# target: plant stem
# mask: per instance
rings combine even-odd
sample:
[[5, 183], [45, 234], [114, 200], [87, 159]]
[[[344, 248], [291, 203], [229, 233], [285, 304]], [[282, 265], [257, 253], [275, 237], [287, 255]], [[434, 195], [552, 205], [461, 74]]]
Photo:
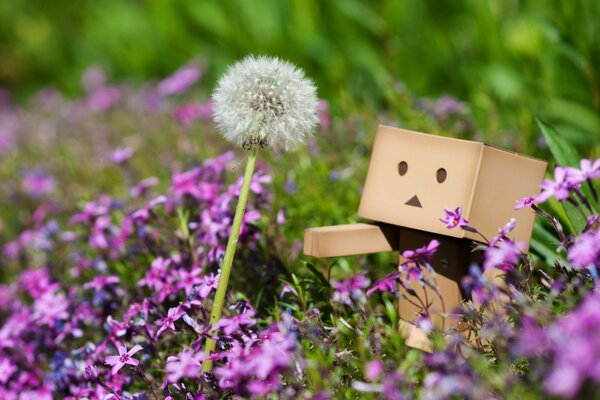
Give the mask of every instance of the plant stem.
[[[220, 276], [214, 300], [209, 322], [214, 327], [221, 317], [223, 307], [226, 295], [229, 278], [243, 218], [245, 212], [249, 191], [251, 181], [254, 170], [255, 163], [258, 150], [258, 146], [253, 146], [249, 151], [246, 167], [236, 209], [232, 227], [221, 269]], [[205, 346], [205, 353], [207, 356], [216, 348], [216, 341], [208, 337]], [[212, 370], [212, 361], [207, 360], [203, 364], [203, 372], [207, 372]]]

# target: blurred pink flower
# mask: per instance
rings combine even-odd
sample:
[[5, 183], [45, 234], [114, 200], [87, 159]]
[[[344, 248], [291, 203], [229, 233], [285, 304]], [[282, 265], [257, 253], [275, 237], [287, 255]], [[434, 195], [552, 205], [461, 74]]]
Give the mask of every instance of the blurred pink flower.
[[86, 101], [88, 106], [92, 112], [96, 113], [100, 113], [106, 111], [111, 108], [118, 103], [121, 99], [121, 92], [119, 88], [110, 86], [99, 88], [89, 94]]
[[208, 100], [208, 101], [201, 103], [194, 102], [185, 104], [176, 108], [174, 112], [176, 120], [183, 125], [188, 125], [197, 120], [211, 120], [213, 113], [213, 104], [212, 100]]
[[128, 160], [130, 159], [133, 154], [133, 149], [129, 147], [121, 147], [116, 149], [111, 153], [110, 158], [113, 163], [119, 165], [123, 164]]
[[23, 189], [27, 194], [33, 197], [40, 197], [45, 195], [51, 192], [55, 189], [56, 185], [56, 181], [53, 177], [42, 170], [38, 169], [27, 172], [25, 175], [22, 183]]
[[158, 84], [158, 93], [162, 96], [178, 95], [184, 93], [187, 89], [198, 81], [201, 76], [201, 72], [200, 68], [192, 66], [184, 66]]

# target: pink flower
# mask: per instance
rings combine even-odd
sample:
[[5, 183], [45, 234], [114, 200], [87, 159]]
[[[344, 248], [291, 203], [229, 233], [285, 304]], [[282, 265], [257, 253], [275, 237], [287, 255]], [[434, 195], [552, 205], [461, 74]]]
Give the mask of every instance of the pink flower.
[[223, 331], [226, 335], [230, 335], [238, 330], [243, 327], [247, 327], [252, 326], [256, 324], [256, 319], [253, 318], [256, 313], [254, 309], [250, 308], [243, 313], [230, 318], [222, 318], [215, 326]]
[[569, 168], [557, 167], [554, 170], [554, 180], [545, 179], [540, 186], [542, 191], [535, 199], [540, 203], [542, 203], [553, 197], [562, 202], [568, 198], [570, 194], [570, 190], [575, 186], [569, 181]]
[[89, 282], [83, 285], [83, 289], [93, 289], [96, 291], [100, 291], [105, 287], [119, 282], [121, 280], [116, 276], [109, 276], [107, 277], [103, 275], [98, 275]]
[[158, 93], [162, 96], [178, 95], [183, 93], [191, 86], [199, 80], [201, 76], [201, 72], [199, 68], [190, 66], [184, 66], [158, 84]]
[[448, 229], [452, 229], [458, 227], [464, 227], [468, 226], [468, 221], [462, 217], [462, 211], [461, 207], [458, 207], [453, 211], [449, 209], [445, 209], [446, 214], [444, 218], [440, 218], [440, 221], [445, 223]]
[[157, 178], [153, 176], [145, 179], [141, 181], [134, 187], [130, 190], [130, 196], [133, 197], [138, 197], [143, 195], [152, 187], [156, 186], [159, 182], [158, 178]]
[[356, 298], [363, 293], [362, 289], [366, 288], [369, 284], [369, 280], [365, 277], [364, 272], [353, 276], [341, 282], [333, 282], [332, 285], [334, 289], [332, 300], [334, 302], [340, 302], [351, 306], [352, 302], [351, 298]]
[[176, 119], [180, 124], [184, 125], [188, 125], [197, 120], [208, 120], [212, 118], [213, 112], [213, 104], [212, 99], [203, 103], [196, 103], [196, 102], [185, 104], [175, 109], [174, 113]]
[[110, 158], [113, 163], [117, 165], [121, 165], [125, 163], [133, 154], [133, 149], [129, 147], [123, 147], [115, 149], [112, 153], [111, 152]]
[[493, 268], [499, 268], [505, 271], [513, 268], [518, 263], [525, 248], [525, 243], [516, 243], [509, 240], [504, 240], [499, 242], [498, 242], [496, 246], [490, 247], [485, 251], [485, 256], [484, 269]]
[[4, 357], [0, 358], [0, 383], [5, 384], [11, 376], [17, 369], [13, 364], [8, 358]]
[[375, 360], [366, 364], [364, 368], [365, 368], [365, 375], [368, 381], [373, 381], [379, 377], [383, 371], [384, 370], [384, 366], [382, 361], [380, 360]]
[[511, 218], [511, 219], [505, 226], [498, 230], [498, 235], [491, 240], [490, 242], [490, 246], [494, 246], [497, 242], [506, 239], [506, 235], [511, 232], [515, 228], [516, 224], [516, 220], [515, 218]]
[[402, 255], [409, 260], [417, 262], [422, 260], [426, 262], [430, 261], [432, 259], [440, 245], [440, 242], [434, 239], [427, 244], [427, 245], [414, 250], [408, 250], [404, 251]]
[[132, 358], [134, 354], [143, 349], [143, 347], [139, 345], [135, 345], [128, 353], [125, 346], [118, 345], [119, 356], [108, 356], [105, 360], [105, 364], [112, 366], [111, 374], [114, 375], [126, 364], [130, 365], [135, 366], [139, 365], [139, 360]]
[[38, 321], [39, 324], [44, 325], [53, 326], [57, 320], [66, 320], [69, 316], [69, 302], [64, 294], [49, 291], [42, 294], [40, 298], [36, 299], [33, 306], [33, 318]]
[[326, 129], [330, 126], [331, 122], [331, 116], [329, 110], [329, 105], [327, 101], [325, 100], [319, 100], [318, 109], [319, 113], [320, 125], [325, 129]]
[[576, 268], [584, 268], [591, 265], [595, 265], [598, 261], [600, 249], [600, 231], [588, 231], [588, 232], [581, 234], [576, 240], [574, 245], [569, 248], [568, 255], [569, 260], [572, 266]]
[[574, 168], [568, 168], [567, 180], [571, 185], [577, 186], [587, 180], [594, 179], [600, 177], [600, 159], [593, 161], [585, 159], [580, 159], [580, 169]]
[[54, 178], [50, 175], [41, 170], [35, 170], [27, 173], [24, 178], [22, 185], [25, 192], [33, 197], [40, 197], [54, 190], [56, 186], [56, 182]]
[[384, 292], [386, 291], [391, 292], [395, 292], [397, 288], [396, 280], [402, 275], [398, 272], [392, 272], [381, 279], [375, 282], [373, 286], [366, 291], [367, 296], [369, 296], [376, 291], [380, 291]]
[[93, 113], [97, 113], [106, 111], [112, 107], [121, 100], [121, 93], [118, 88], [109, 86], [105, 86], [97, 89], [90, 93], [87, 98], [87, 104]]
[[181, 268], [176, 271], [177, 272], [178, 286], [177, 284], [178, 289], [184, 289], [186, 296], [190, 295], [194, 289], [195, 286], [199, 284], [203, 281], [202, 277], [198, 276], [203, 272], [199, 268], [195, 268], [190, 272], [185, 269]]
[[215, 276], [212, 272], [210, 275], [206, 275], [203, 277], [203, 281], [199, 283], [199, 284], [196, 288], [198, 296], [203, 299], [207, 297], [213, 289], [217, 288], [220, 275]]
[[186, 312], [182, 310], [181, 311], [179, 306], [170, 308], [169, 308], [168, 312], [167, 317], [160, 319], [161, 326], [157, 332], [156, 337], [158, 338], [162, 332], [163, 332], [167, 329], [175, 330], [174, 322], [181, 318]]
[[533, 205], [536, 200], [536, 196], [531, 196], [529, 197], [524, 197], [520, 200], [517, 200], [514, 209], [517, 210], [523, 208], [529, 208]]
[[179, 355], [178, 357], [171, 356], [167, 358], [167, 364], [166, 369], [168, 373], [167, 380], [172, 383], [177, 383], [182, 377], [190, 377], [195, 378], [199, 376], [201, 368], [201, 364], [206, 358], [203, 353], [194, 354], [190, 349], [184, 349]]

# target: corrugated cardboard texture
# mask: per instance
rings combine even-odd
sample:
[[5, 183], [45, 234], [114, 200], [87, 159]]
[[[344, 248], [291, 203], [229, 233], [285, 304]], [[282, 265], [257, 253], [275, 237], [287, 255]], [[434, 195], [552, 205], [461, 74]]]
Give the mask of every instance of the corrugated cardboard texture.
[[384, 224], [378, 225], [360, 223], [358, 224], [351, 224], [313, 228], [309, 228], [305, 230], [304, 241], [304, 254], [319, 257], [333, 257], [391, 251], [398, 249], [398, 228], [388, 226]]

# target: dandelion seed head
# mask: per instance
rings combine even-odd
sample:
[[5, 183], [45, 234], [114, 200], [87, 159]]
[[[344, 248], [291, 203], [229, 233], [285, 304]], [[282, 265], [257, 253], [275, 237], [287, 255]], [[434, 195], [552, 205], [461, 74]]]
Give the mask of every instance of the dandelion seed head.
[[304, 72], [290, 63], [277, 58], [249, 56], [233, 65], [219, 81], [213, 94], [214, 108], [213, 118], [224, 138], [244, 148], [249, 143], [255, 144], [262, 143], [275, 150], [289, 150], [304, 142], [318, 123], [318, 108], [319, 104], [316, 94], [316, 89], [312, 81], [305, 77]]

